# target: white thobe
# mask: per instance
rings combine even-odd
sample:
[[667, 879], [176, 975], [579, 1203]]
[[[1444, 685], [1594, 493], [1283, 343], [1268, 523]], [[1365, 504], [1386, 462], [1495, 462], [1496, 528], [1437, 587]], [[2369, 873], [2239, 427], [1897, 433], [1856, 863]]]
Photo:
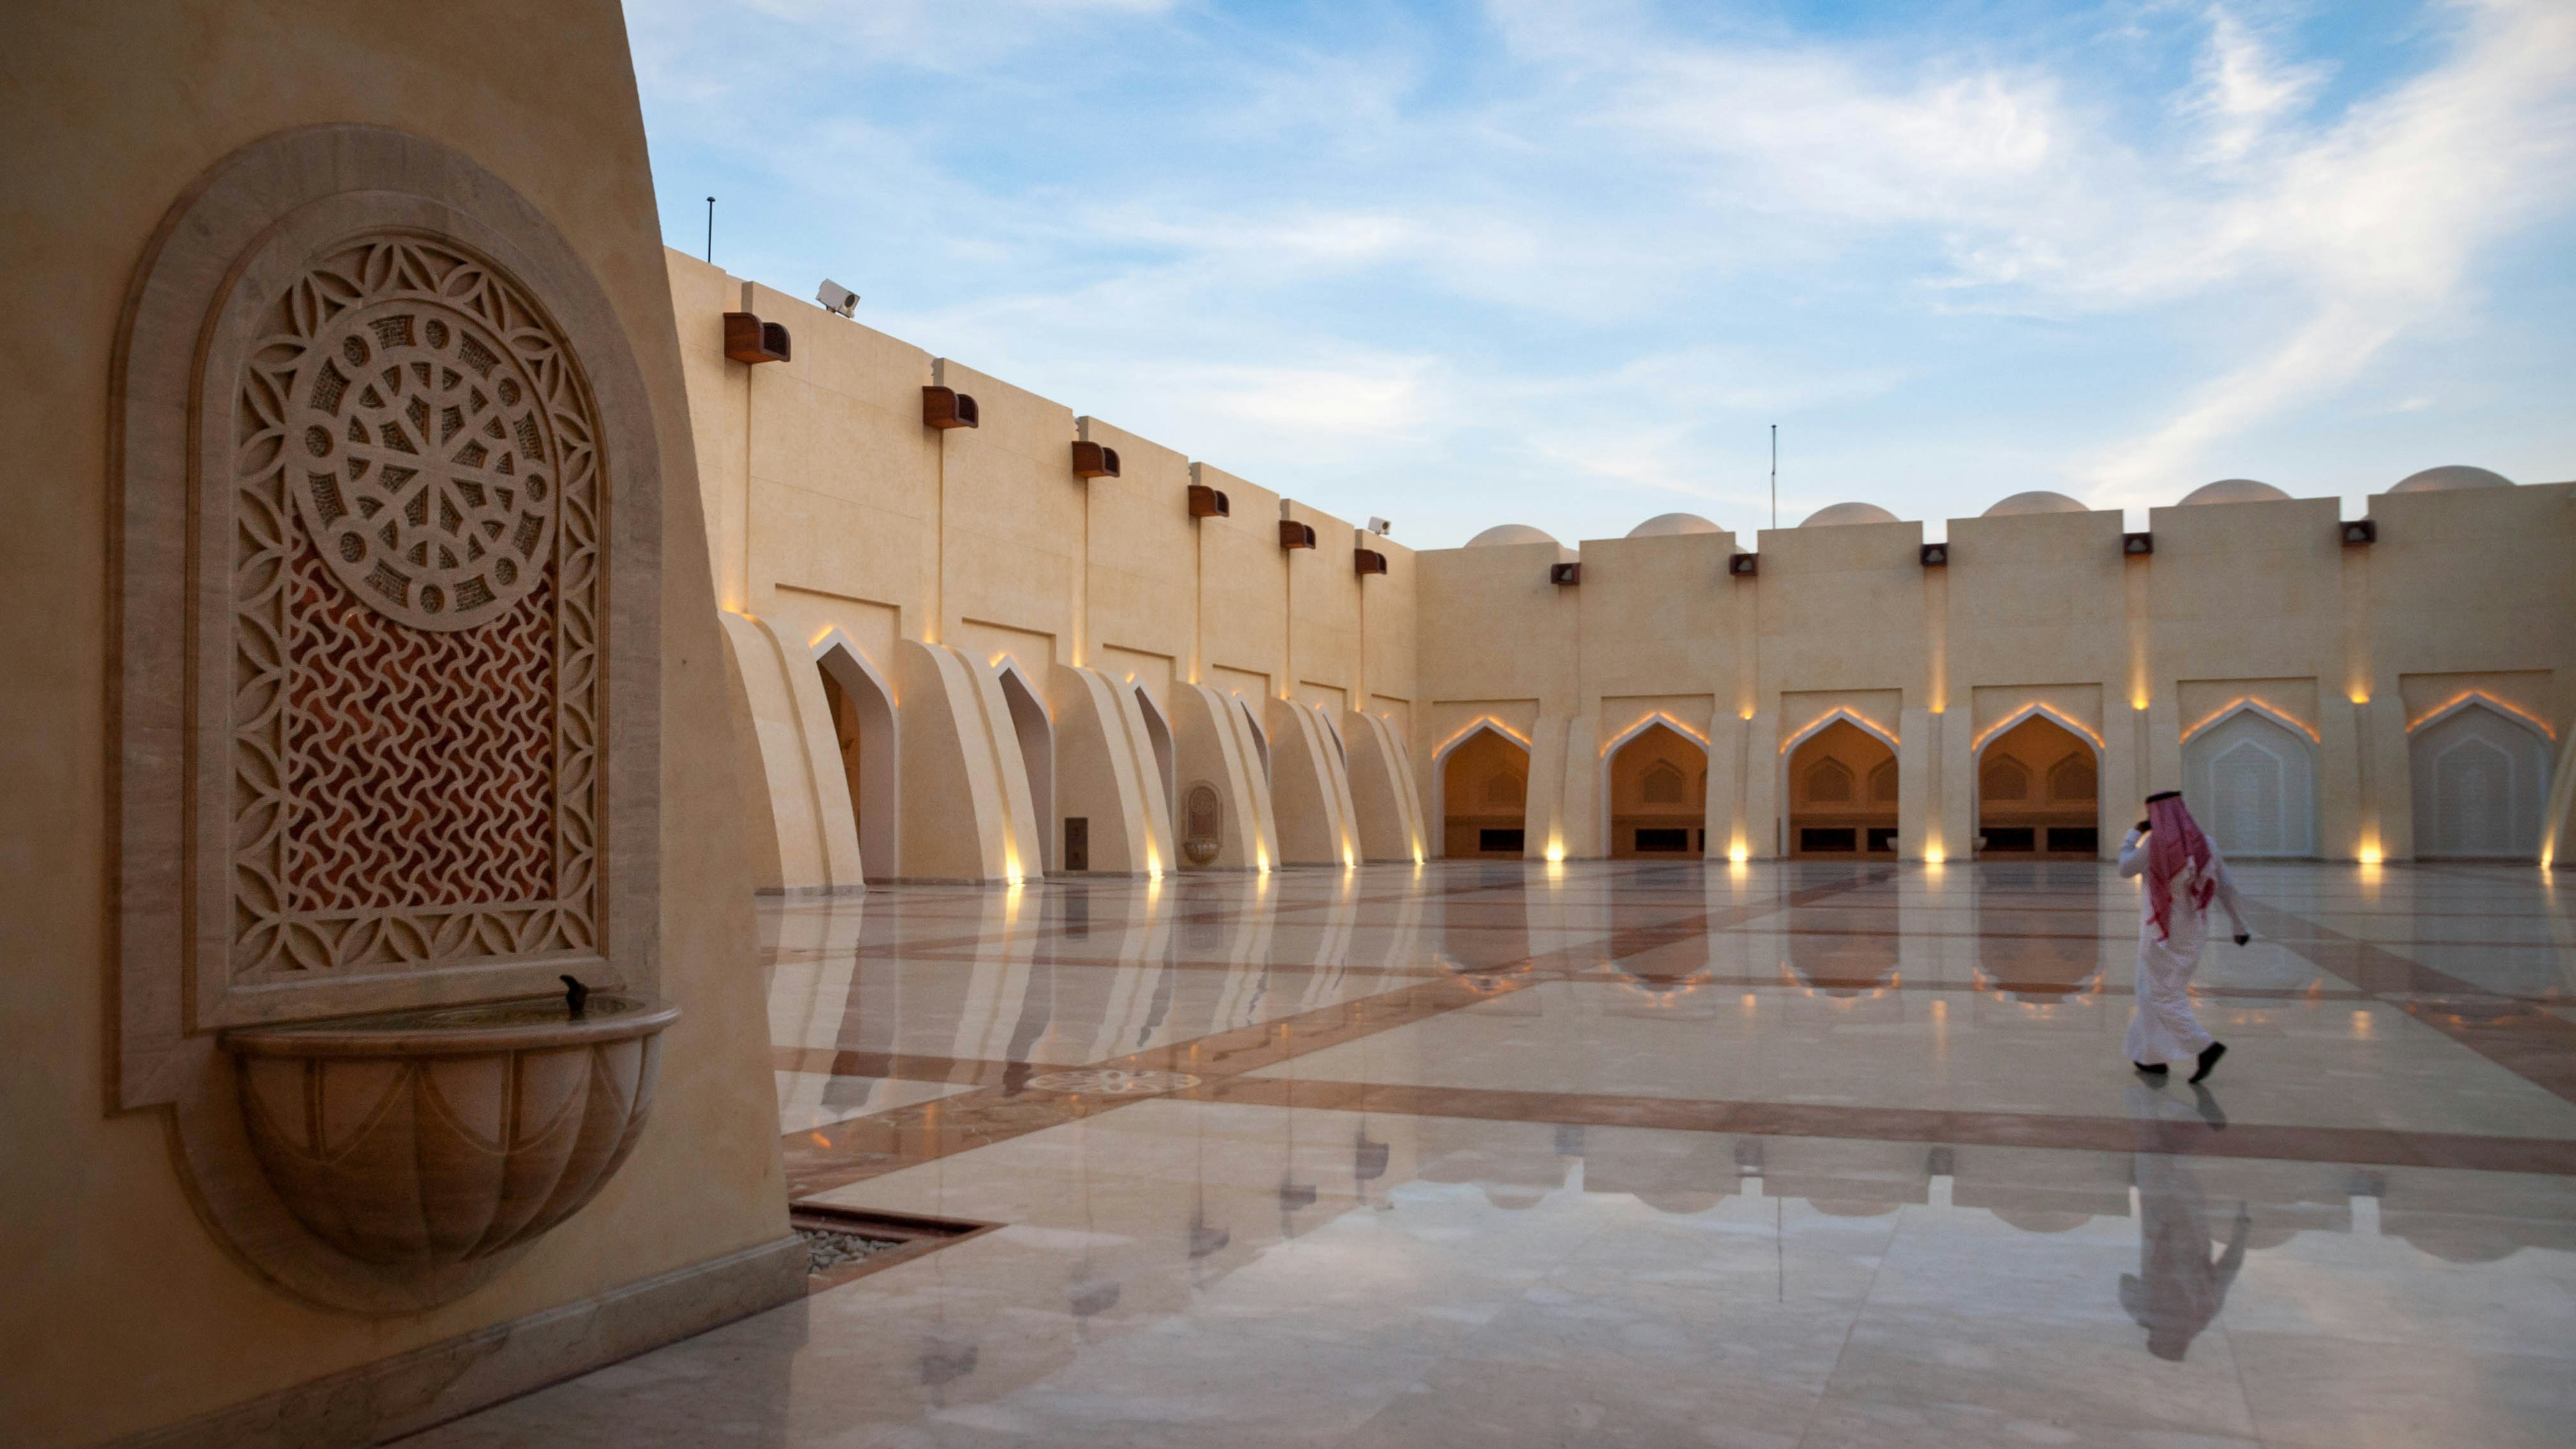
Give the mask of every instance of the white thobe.
[[[2188, 862], [2172, 882], [2168, 934], [2160, 940], [2154, 922], [2152, 892], [2141, 888], [2141, 936], [2135, 986], [2136, 1010], [2126, 1036], [2126, 1051], [2131, 1061], [2145, 1065], [2193, 1062], [2214, 1039], [2198, 1022], [2189, 1001], [2189, 986], [2207, 939], [2207, 913], [2195, 902], [2196, 868]], [[2207, 868], [2216, 885], [2213, 899], [2225, 909], [2237, 934], [2248, 934], [2232, 878], [2213, 844]], [[2142, 833], [2132, 829], [2119, 853], [2118, 872], [2123, 878], [2138, 877], [2148, 868], [2150, 853]]]

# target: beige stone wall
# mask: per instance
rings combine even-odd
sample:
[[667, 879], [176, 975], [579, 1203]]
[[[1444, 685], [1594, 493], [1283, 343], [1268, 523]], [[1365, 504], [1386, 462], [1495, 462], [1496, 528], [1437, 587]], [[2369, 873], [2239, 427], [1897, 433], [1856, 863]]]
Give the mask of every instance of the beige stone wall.
[[[2034, 714], [2064, 725], [2093, 756], [2100, 854], [2111, 855], [2147, 792], [2183, 786], [2192, 738], [2249, 708], [2282, 725], [2287, 750], [2313, 772], [2313, 853], [2330, 859], [2409, 858], [2416, 849], [2410, 733], [2465, 699], [2522, 723], [2558, 758], [2542, 850], [2560, 858], [2576, 807], [2570, 741], [2576, 710], [2576, 510], [2568, 484], [2374, 496], [2377, 543], [2346, 548], [2331, 499], [2152, 509], [2153, 553], [2126, 555], [2117, 512], [2076, 512], [1951, 520], [1945, 567], [1922, 564], [1920, 524], [1879, 522], [1760, 531], [1753, 576], [1730, 575], [1727, 560], [1744, 546], [1726, 532], [1425, 551], [1413, 560], [1420, 582], [1416, 745], [1428, 787], [1440, 753], [1488, 720], [1533, 743], [1527, 855], [1625, 855], [1593, 824], [1612, 811], [1601, 768], [1623, 733], [1658, 712], [1708, 736], [1708, 854], [1768, 857], [1790, 846], [1789, 824], [1806, 812], [1790, 791], [1790, 758], [1819, 727], [1845, 717], [1895, 741], [1900, 855], [1961, 860], [1977, 850], [1983, 753]], [[1547, 565], [1580, 557], [1580, 583], [1551, 586]], [[2075, 805], [2041, 801], [2071, 822]]]
[[[1418, 612], [1411, 550], [1101, 420], [673, 252], [667, 262], [705, 482], [708, 540], [737, 647], [771, 809], [750, 824], [776, 837], [751, 853], [769, 890], [849, 889], [868, 879], [1023, 879], [1062, 865], [1067, 819], [1085, 822], [1089, 870], [1151, 873], [1189, 866], [1181, 808], [1193, 784], [1213, 787], [1222, 817], [1213, 868], [1414, 858], [1428, 851], [1414, 755]], [[892, 828], [851, 799], [819, 666], [837, 648], [888, 683], [903, 769]], [[792, 331], [790, 360], [747, 365], [723, 357], [722, 314], [747, 309]], [[1043, 735], [1023, 732], [984, 684], [1011, 667], [1035, 681], [1049, 718]], [[939, 431], [923, 424], [921, 389], [948, 386], [977, 400], [980, 425]], [[1120, 476], [1084, 480], [1071, 470], [1077, 439], [1117, 450]], [[1186, 501], [1193, 483], [1225, 491], [1230, 516], [1193, 520]], [[1282, 549], [1283, 517], [1314, 527], [1315, 549]], [[1385, 575], [1356, 573], [1357, 547], [1385, 555]], [[747, 631], [776, 647], [741, 647]]]
[[[434, 7], [268, 6], [141, 0], [129, 5], [13, 4], [0, 21], [12, 81], [0, 91], [0, 152], [10, 204], [0, 294], [22, 324], [0, 405], [15, 451], [0, 636], [6, 752], [0, 759], [5, 1010], [0, 1010], [0, 1257], [13, 1266], [0, 1306], [0, 1438], [23, 1445], [86, 1444], [184, 1420], [775, 1241], [784, 1233], [783, 1192], [744, 853], [734, 842], [744, 813], [697, 479], [697, 444], [720, 456], [723, 436], [695, 439], [620, 11], [605, 0], [556, 6], [535, 26], [523, 7], [468, 0]], [[185, 189], [228, 153], [288, 127], [364, 122], [426, 136], [465, 153], [535, 203], [595, 276], [632, 344], [654, 406], [665, 482], [660, 875], [662, 987], [685, 1013], [668, 1038], [654, 1118], [632, 1158], [599, 1198], [486, 1287], [430, 1313], [369, 1321], [305, 1306], [256, 1277], [201, 1224], [176, 1171], [166, 1111], [110, 1111], [109, 778], [109, 377], [129, 283], [155, 229]], [[516, 1353], [490, 1345], [462, 1358], [423, 1360], [396, 1391], [345, 1387], [330, 1411], [342, 1434], [397, 1422]], [[280, 1408], [264, 1434], [316, 1433], [318, 1405]], [[262, 1442], [237, 1425], [213, 1435], [224, 1443]]]

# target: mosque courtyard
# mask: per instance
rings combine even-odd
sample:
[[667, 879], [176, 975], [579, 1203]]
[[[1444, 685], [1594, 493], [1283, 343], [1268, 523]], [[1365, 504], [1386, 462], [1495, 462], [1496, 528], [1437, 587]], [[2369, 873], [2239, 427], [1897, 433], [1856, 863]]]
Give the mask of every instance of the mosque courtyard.
[[2532, 1445], [2576, 1442], [2576, 899], [2530, 867], [2240, 864], [2256, 940], [2212, 949], [2196, 1006], [2232, 1052], [2204, 1086], [2146, 1084], [2121, 1058], [2139, 925], [2135, 885], [2091, 865], [1460, 863], [967, 888], [908, 886], [763, 904], [772, 1035], [791, 1201], [949, 1225], [956, 1233], [821, 1276], [806, 1299], [429, 1431], [413, 1444], [1096, 1445]]

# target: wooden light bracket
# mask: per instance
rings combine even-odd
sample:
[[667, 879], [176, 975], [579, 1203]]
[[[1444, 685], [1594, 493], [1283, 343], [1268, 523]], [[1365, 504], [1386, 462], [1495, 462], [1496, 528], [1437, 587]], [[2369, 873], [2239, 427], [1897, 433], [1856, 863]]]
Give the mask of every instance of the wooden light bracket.
[[1920, 546], [1919, 561], [1923, 567], [1946, 567], [1948, 560], [1946, 543], [1927, 543]]
[[1230, 499], [1226, 493], [1207, 485], [1191, 484], [1188, 488], [1188, 514], [1193, 519], [1230, 516]]
[[1549, 578], [1552, 585], [1563, 586], [1575, 586], [1580, 584], [1581, 566], [1580, 562], [1561, 562], [1550, 565]]
[[784, 324], [763, 321], [754, 314], [746, 312], [729, 312], [724, 315], [724, 347], [726, 356], [731, 360], [748, 364], [787, 361], [791, 359], [792, 344], [789, 330]]
[[1728, 571], [1731, 577], [1750, 578], [1758, 575], [1758, 553], [1737, 553], [1730, 557]]
[[2364, 519], [2342, 523], [2340, 527], [2341, 543], [2347, 547], [2371, 545], [2376, 541], [2376, 520]]
[[1095, 442], [1075, 441], [1071, 444], [1072, 470], [1078, 478], [1120, 477], [1120, 459], [1116, 450]]
[[2151, 532], [2129, 532], [2123, 534], [2123, 555], [2131, 557], [2142, 557], [2153, 554], [2153, 541]]
[[1317, 546], [1317, 534], [1312, 526], [1289, 519], [1282, 519], [1279, 524], [1279, 539], [1282, 550], [1313, 549]]
[[980, 426], [980, 413], [974, 397], [944, 386], [931, 385], [923, 388], [923, 421], [926, 426], [936, 429], [975, 428]]
[[1365, 548], [1354, 548], [1354, 572], [1359, 575], [1385, 575], [1388, 570], [1388, 562], [1385, 553]]

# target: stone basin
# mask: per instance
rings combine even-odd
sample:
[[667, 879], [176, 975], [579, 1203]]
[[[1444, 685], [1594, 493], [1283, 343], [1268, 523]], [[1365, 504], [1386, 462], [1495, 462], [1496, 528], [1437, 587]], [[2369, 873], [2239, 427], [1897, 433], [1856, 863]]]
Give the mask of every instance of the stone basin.
[[559, 995], [228, 1030], [221, 1043], [235, 1058], [247, 1133], [264, 1173], [295, 1217], [332, 1247], [366, 1263], [427, 1270], [483, 1258], [539, 1236], [585, 1205], [621, 1165], [640, 1133], [650, 1107], [663, 1032], [679, 1015], [677, 1008], [611, 992], [597, 992], [576, 1015]]

